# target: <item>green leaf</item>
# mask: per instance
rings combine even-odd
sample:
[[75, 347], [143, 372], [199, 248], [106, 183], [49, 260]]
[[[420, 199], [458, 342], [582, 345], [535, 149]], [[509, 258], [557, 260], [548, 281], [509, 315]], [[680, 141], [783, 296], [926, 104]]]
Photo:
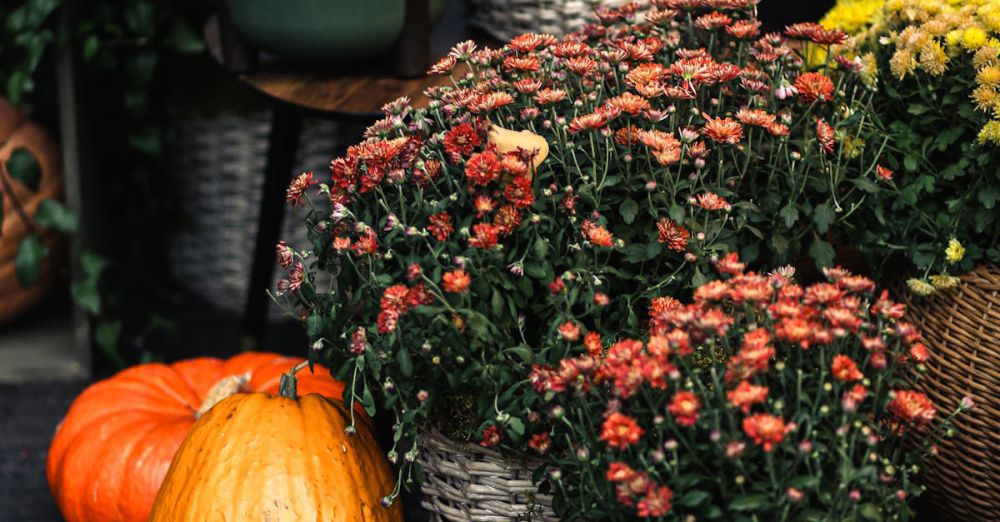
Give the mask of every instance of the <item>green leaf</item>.
[[38, 190], [41, 177], [41, 167], [35, 156], [27, 148], [21, 147], [14, 150], [11, 154], [6, 165], [7, 170], [11, 177], [27, 187], [34, 192]]
[[46, 199], [40, 203], [35, 215], [35, 220], [41, 227], [68, 233], [75, 233], [78, 229], [79, 223], [76, 214], [71, 211], [58, 201], [53, 199]]
[[365, 411], [368, 415], [373, 417], [376, 412], [376, 408], [374, 398], [367, 385], [363, 387], [362, 395], [360, 401]]
[[865, 503], [860, 508], [860, 512], [862, 516], [867, 520], [876, 521], [881, 522], [883, 519], [881, 510], [876, 504], [870, 503]]
[[835, 251], [832, 245], [821, 239], [816, 238], [809, 249], [810, 256], [814, 259], [816, 266], [820, 269], [833, 266]]
[[523, 435], [525, 432], [525, 427], [522, 420], [516, 417], [510, 417], [507, 424], [511, 431], [519, 435]]
[[32, 286], [39, 278], [40, 266], [49, 253], [49, 249], [41, 241], [37, 234], [28, 234], [19, 244], [15, 258], [15, 273], [22, 287], [25, 288]]
[[92, 34], [91, 35], [87, 35], [83, 41], [82, 50], [82, 57], [85, 62], [91, 62], [97, 54], [100, 48], [100, 40], [96, 35]]
[[202, 52], [204, 48], [204, 43], [199, 35], [187, 21], [179, 17], [174, 17], [169, 33], [165, 37], [163, 41], [164, 46], [172, 49], [181, 54], [194, 54]]
[[825, 234], [829, 229], [830, 225], [836, 220], [836, 214], [830, 200], [815, 207], [814, 212], [813, 220], [817, 227], [817, 231], [821, 234]]
[[798, 219], [799, 217], [799, 210], [794, 206], [790, 205], [785, 207], [779, 212], [779, 216], [784, 220], [786, 227], [791, 228]]
[[671, 205], [669, 211], [669, 215], [670, 219], [671, 219], [679, 224], [683, 224], [685, 219], [685, 208], [682, 206], [675, 203]]
[[102, 353], [112, 361], [119, 367], [123, 367], [127, 364], [117, 350], [123, 323], [119, 320], [100, 322], [95, 328], [94, 335], [95, 342]]
[[920, 115], [930, 110], [926, 105], [915, 103], [913, 103], [908, 106], [907, 113], [914, 115]]
[[911, 172], [916, 171], [918, 167], [918, 160], [916, 156], [907, 154], [904, 158], [904, 166], [907, 172]]
[[516, 346], [507, 349], [506, 351], [512, 352], [518, 356], [523, 363], [527, 364], [531, 364], [534, 360], [534, 353], [530, 346], [523, 343]]
[[708, 492], [700, 490], [697, 490], [686, 493], [675, 500], [675, 504], [686, 507], [694, 507], [703, 503], [711, 497], [711, 496]]
[[400, 373], [405, 377], [411, 377], [413, 373], [413, 362], [408, 350], [404, 347], [400, 347], [397, 351], [396, 355], [396, 359], [399, 366]]
[[628, 198], [623, 201], [619, 207], [619, 211], [623, 219], [626, 224], [631, 224], [634, 222], [639, 210], [638, 204], [635, 200]]
[[805, 475], [807, 476], [800, 476], [789, 480], [787, 484], [790, 487], [795, 487], [801, 489], [809, 489], [814, 487], [819, 484], [819, 477], [814, 476]]
[[98, 315], [101, 310], [101, 300], [97, 285], [93, 279], [88, 279], [83, 281], [73, 283], [70, 289], [72, 298], [78, 306], [92, 315]]
[[989, 186], [979, 190], [977, 198], [984, 208], [991, 209], [995, 206], [997, 200], [1000, 199], [1000, 186], [993, 185], [995, 186]]
[[307, 335], [310, 341], [311, 342], [322, 337], [323, 325], [323, 318], [319, 311], [314, 310], [308, 317], [306, 320], [306, 329]]
[[760, 493], [756, 494], [748, 494], [737, 497], [729, 503], [729, 509], [733, 511], [752, 511], [765, 506], [769, 503], [770, 499], [769, 495]]

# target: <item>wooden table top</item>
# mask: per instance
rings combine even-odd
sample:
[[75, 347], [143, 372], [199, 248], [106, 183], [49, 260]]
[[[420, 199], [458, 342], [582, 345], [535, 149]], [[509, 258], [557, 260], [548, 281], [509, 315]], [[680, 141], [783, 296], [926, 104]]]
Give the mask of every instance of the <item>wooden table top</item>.
[[[430, 87], [452, 84], [450, 77], [437, 75], [414, 78], [402, 78], [394, 76], [385, 64], [362, 63], [358, 64], [295, 64], [277, 61], [261, 63], [252, 73], [238, 75], [239, 80], [273, 99], [301, 108], [333, 116], [376, 119], [382, 116], [382, 105], [406, 95], [415, 108], [425, 107], [430, 100], [422, 93]], [[502, 43], [480, 32], [470, 29], [463, 12], [446, 16], [432, 34], [431, 43], [432, 56], [443, 56], [454, 44], [467, 39], [474, 39], [481, 46], [500, 47]], [[211, 20], [205, 30], [206, 43], [213, 58], [221, 65], [222, 61], [217, 21]], [[460, 65], [455, 74], [461, 74], [465, 65]]]

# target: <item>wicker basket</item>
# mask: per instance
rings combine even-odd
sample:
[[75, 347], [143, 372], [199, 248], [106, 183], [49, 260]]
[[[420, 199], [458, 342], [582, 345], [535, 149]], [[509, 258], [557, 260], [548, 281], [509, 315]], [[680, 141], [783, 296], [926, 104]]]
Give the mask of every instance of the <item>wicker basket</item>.
[[[169, 254], [173, 275], [182, 287], [200, 296], [220, 310], [234, 314], [241, 312], [245, 302], [255, 242], [270, 130], [270, 118], [267, 112], [248, 114], [228, 114], [185, 121], [177, 124], [171, 134], [171, 167], [177, 181], [189, 220], [188, 226], [170, 239]], [[307, 120], [300, 136], [295, 172], [314, 171], [322, 177], [334, 155], [341, 128], [329, 121]], [[295, 248], [308, 248], [305, 228], [300, 218], [289, 209], [286, 214], [281, 237]], [[268, 311], [272, 320], [286, 315], [273, 305]], [[276, 273], [275, 282], [283, 274]]]
[[587, 23], [595, 22], [596, 18], [593, 14], [593, 8], [598, 5], [617, 6], [624, 4], [626, 0], [469, 0], [474, 9], [471, 22], [498, 39], [506, 41], [522, 33], [546, 33], [559, 36], [578, 30]]
[[926, 343], [934, 355], [921, 379], [921, 388], [927, 392], [940, 411], [952, 411], [964, 396], [970, 396], [976, 403], [976, 408], [955, 418], [956, 436], [941, 440], [939, 456], [928, 461], [927, 487], [937, 507], [948, 520], [976, 522], [1000, 520], [1000, 267], [984, 265], [963, 276], [961, 285], [928, 298], [914, 298], [902, 291], [909, 306], [908, 318], [920, 328]]
[[531, 479], [532, 469], [540, 462], [526, 462], [522, 466], [507, 460], [497, 451], [472, 444], [458, 444], [434, 430], [423, 433], [420, 442], [421, 451], [418, 461], [422, 469], [422, 506], [430, 512], [432, 521], [478, 522], [525, 521], [557, 521], [551, 506], [552, 496], [540, 494]]

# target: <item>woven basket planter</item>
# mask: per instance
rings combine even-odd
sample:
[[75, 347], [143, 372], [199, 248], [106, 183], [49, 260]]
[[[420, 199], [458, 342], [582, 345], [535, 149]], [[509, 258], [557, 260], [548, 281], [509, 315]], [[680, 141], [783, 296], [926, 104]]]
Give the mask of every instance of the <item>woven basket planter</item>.
[[907, 316], [922, 332], [925, 342], [934, 354], [920, 383], [941, 412], [953, 411], [964, 395], [973, 398], [976, 403], [975, 409], [955, 417], [956, 436], [940, 441], [940, 455], [928, 462], [927, 485], [935, 504], [947, 520], [975, 522], [1000, 520], [1000, 267], [984, 265], [963, 276], [961, 285], [926, 298], [915, 298], [903, 291], [904, 300], [910, 306]]
[[[171, 168], [179, 187], [189, 221], [184, 229], [171, 238], [169, 252], [172, 274], [180, 285], [224, 312], [238, 315], [244, 306], [252, 263], [271, 123], [268, 112], [248, 114], [228, 114], [179, 122], [171, 132]], [[319, 178], [324, 178], [335, 152], [339, 127], [329, 121], [307, 120], [300, 137], [294, 172], [315, 171]], [[295, 248], [308, 248], [306, 229], [289, 208], [283, 223], [282, 238]], [[273, 306], [268, 310], [271, 320], [285, 317], [281, 310]], [[275, 282], [283, 274], [275, 273]]]
[[506, 41], [522, 33], [546, 33], [558, 36], [576, 31], [588, 23], [596, 22], [596, 18], [593, 14], [593, 8], [598, 5], [617, 6], [624, 4], [626, 0], [469, 0], [474, 9], [471, 21], [475, 25], [498, 39]]
[[431, 430], [423, 434], [420, 440], [421, 451], [418, 460], [422, 470], [422, 506], [430, 512], [432, 521], [474, 522], [529, 521], [558, 521], [551, 508], [552, 496], [539, 494], [531, 478], [532, 470], [539, 462], [514, 463], [495, 450], [470, 443], [462, 444], [449, 439], [437, 431]]

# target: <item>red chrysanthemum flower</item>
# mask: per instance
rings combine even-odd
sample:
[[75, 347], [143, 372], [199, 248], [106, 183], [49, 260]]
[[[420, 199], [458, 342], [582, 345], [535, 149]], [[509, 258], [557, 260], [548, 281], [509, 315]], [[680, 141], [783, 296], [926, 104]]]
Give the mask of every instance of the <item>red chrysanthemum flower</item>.
[[473, 154], [466, 164], [465, 169], [465, 174], [468, 181], [473, 185], [486, 186], [500, 175], [502, 168], [500, 161], [496, 154], [490, 151]]
[[770, 414], [760, 413], [744, 418], [742, 427], [745, 434], [749, 437], [758, 445], [762, 446], [765, 452], [769, 452], [773, 450], [775, 445], [780, 444], [783, 440], [787, 430], [786, 425], [782, 418]]
[[546, 105], [556, 103], [566, 99], [566, 91], [559, 89], [545, 88], [538, 91], [535, 96], [536, 102], [540, 105]]
[[831, 154], [834, 152], [835, 144], [835, 132], [832, 126], [831, 126], [821, 118], [817, 118], [815, 127], [817, 138], [822, 150], [826, 153]]
[[657, 222], [658, 236], [658, 242], [666, 244], [668, 248], [676, 252], [682, 252], [685, 250], [690, 237], [690, 233], [686, 228], [672, 220], [667, 218], [662, 218]]
[[657, 485], [647, 488], [644, 498], [640, 500], [637, 506], [637, 513], [640, 518], [656, 518], [665, 516], [670, 510], [672, 506], [671, 502], [673, 494], [672, 490], [668, 486], [662, 485]]
[[354, 242], [351, 247], [355, 254], [359, 256], [364, 255], [373, 254], [378, 251], [378, 243], [374, 229], [368, 228]]
[[700, 399], [695, 393], [686, 391], [681, 391], [675, 393], [669, 406], [668, 410], [674, 418], [677, 423], [682, 426], [690, 426], [695, 424], [699, 418], [701, 405]]
[[929, 398], [924, 393], [907, 390], [898, 390], [894, 392], [894, 396], [887, 406], [888, 410], [899, 420], [905, 422], [920, 425], [925, 424], [933, 420], [936, 415], [936, 410], [933, 406]]
[[532, 191], [532, 178], [529, 174], [517, 177], [511, 182], [504, 187], [504, 197], [517, 208], [526, 208], [531, 206], [534, 201], [534, 195]]
[[497, 245], [499, 233], [498, 229], [493, 225], [489, 223], [478, 223], [473, 226], [472, 234], [468, 241], [469, 245], [476, 248], [491, 249]]
[[576, 342], [580, 337], [581, 332], [580, 331], [579, 325], [571, 321], [567, 321], [558, 328], [559, 335], [565, 340], [571, 342]]
[[606, 102], [609, 107], [619, 112], [635, 116], [650, 108], [650, 104], [645, 98], [629, 92], [626, 92], [610, 99]]
[[714, 193], [710, 192], [706, 192], [698, 195], [696, 199], [698, 205], [702, 207], [703, 209], [711, 211], [720, 210], [729, 210], [732, 206], [721, 197]]
[[835, 378], [842, 381], [849, 382], [863, 379], [864, 375], [860, 371], [854, 361], [848, 355], [834, 355], [832, 362], [832, 373]]
[[894, 172], [891, 170], [881, 165], [876, 165], [875, 172], [878, 178], [883, 179], [881, 180], [889, 181], [893, 179]]
[[606, 442], [610, 447], [618, 449], [625, 449], [630, 445], [638, 442], [644, 431], [632, 417], [618, 412], [613, 412], [604, 419], [600, 439]]
[[726, 27], [726, 32], [738, 39], [749, 39], [755, 37], [759, 32], [761, 22], [757, 20], [739, 20]]
[[466, 273], [464, 269], [457, 269], [452, 271], [444, 273], [442, 276], [442, 287], [446, 292], [455, 293], [466, 293], [471, 283], [471, 277]]
[[700, 132], [715, 142], [721, 143], [736, 144], [743, 138], [743, 130], [741, 124], [730, 118], [713, 118], [706, 116], [706, 122]]
[[313, 172], [306, 172], [296, 177], [289, 186], [286, 193], [286, 203], [293, 207], [297, 207], [303, 205], [303, 198], [306, 190], [317, 183], [313, 178]]
[[769, 128], [776, 123], [776, 117], [765, 110], [761, 109], [753, 109], [746, 107], [742, 107], [736, 114], [736, 118], [744, 124], [749, 125], [757, 126], [765, 128]]
[[591, 131], [598, 130], [606, 126], [609, 121], [609, 112], [600, 109], [592, 113], [575, 117], [570, 123], [568, 128], [569, 132], [574, 134], [586, 131]]
[[490, 447], [498, 445], [502, 439], [502, 432], [498, 426], [490, 426], [485, 428], [482, 435], [482, 440], [479, 444], [484, 447]]
[[539, 454], [545, 454], [551, 447], [551, 440], [548, 433], [533, 434], [528, 442], [528, 446]]
[[528, 33], [519, 35], [513, 38], [508, 44], [514, 51], [525, 53], [529, 52], [552, 45], [558, 41], [557, 37], [547, 34], [540, 34]]
[[752, 405], [758, 403], [764, 403], [768, 395], [768, 387], [764, 386], [756, 386], [743, 379], [735, 388], [727, 392], [727, 398], [730, 404], [737, 408], [741, 409], [744, 414], [748, 414]]
[[700, 16], [694, 21], [694, 25], [699, 28], [706, 30], [712, 30], [727, 26], [732, 23], [732, 18], [720, 12], [712, 12], [704, 15]]
[[429, 222], [427, 229], [438, 241], [445, 241], [454, 230], [451, 221], [450, 215], [447, 212], [443, 211], [432, 215], [428, 218]]
[[459, 158], [464, 158], [469, 156], [481, 143], [480, 137], [470, 124], [464, 123], [453, 128], [446, 133], [443, 142], [444, 149], [448, 156], [450, 161], [457, 162]]
[[520, 225], [522, 217], [521, 213], [514, 205], [503, 205], [493, 219], [493, 224], [501, 236], [505, 236], [510, 234]]
[[798, 92], [802, 100], [807, 102], [820, 101], [829, 101], [833, 99], [834, 84], [831, 79], [821, 73], [815, 72], [802, 73], [797, 77], [794, 83], [794, 87]]
[[847, 40], [847, 34], [839, 29], [827, 29], [816, 23], [812, 22], [805, 22], [803, 23], [797, 23], [786, 27], [785, 34], [792, 38], [805, 39], [821, 45], [839, 45], [843, 43]]
[[605, 228], [601, 226], [593, 226], [587, 232], [588, 239], [593, 245], [601, 247], [613, 247], [613, 235]]

